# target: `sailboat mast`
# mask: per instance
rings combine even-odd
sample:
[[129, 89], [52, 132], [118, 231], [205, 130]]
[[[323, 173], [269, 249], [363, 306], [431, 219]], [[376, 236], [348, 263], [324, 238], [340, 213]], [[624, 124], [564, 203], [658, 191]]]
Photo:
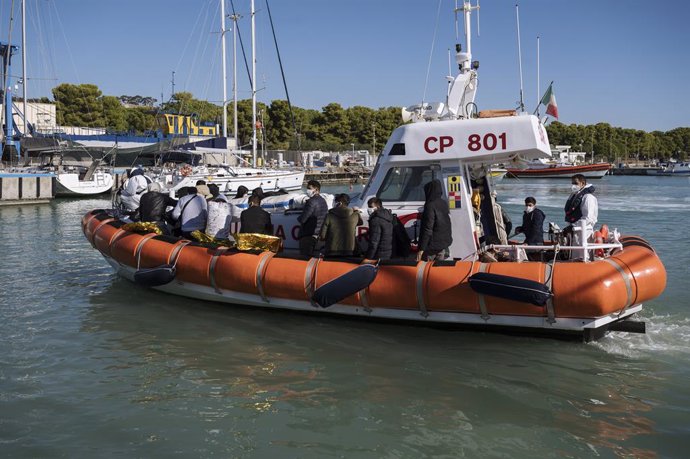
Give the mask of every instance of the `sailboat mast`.
[[[22, 70], [23, 92], [23, 131], [22, 133], [25, 137], [27, 134], [27, 83], [26, 60], [26, 17], [25, 6], [26, 0], [22, 0]], [[22, 152], [19, 152], [20, 157]], [[28, 155], [27, 158], [28, 161]]]
[[257, 167], [257, 135], [256, 128], [257, 130], [256, 103], [256, 57], [255, 34], [255, 9], [254, 0], [251, 0], [250, 6], [251, 22], [252, 55], [252, 149], [253, 167]]
[[236, 48], [237, 34], [237, 21], [240, 16], [234, 13], [231, 17], [233, 21], [233, 108], [234, 106], [233, 119], [234, 148], [238, 150], [238, 129], [237, 84], [237, 52]]
[[226, 105], [227, 97], [227, 81], [226, 58], [225, 24], [225, 0], [220, 0], [221, 30], [221, 42], [222, 64], [222, 86], [223, 100], [222, 104], [223, 108], [223, 137], [227, 139], [227, 109]]

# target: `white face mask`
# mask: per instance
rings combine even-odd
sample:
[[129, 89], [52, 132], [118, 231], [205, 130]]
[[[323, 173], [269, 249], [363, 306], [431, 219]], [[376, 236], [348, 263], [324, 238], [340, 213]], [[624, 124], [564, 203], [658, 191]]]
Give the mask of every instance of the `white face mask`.
[[574, 192], [578, 192], [580, 190], [580, 186], [576, 184], [572, 184], [571, 189]]
[[530, 213], [534, 210], [534, 206], [526, 206], [525, 208], [525, 212]]
[[377, 209], [370, 207], [368, 207], [367, 210], [368, 215], [371, 216], [374, 212]]
[[307, 196], [312, 197], [315, 195], [315, 189], [309, 189], [309, 188], [306, 190]]

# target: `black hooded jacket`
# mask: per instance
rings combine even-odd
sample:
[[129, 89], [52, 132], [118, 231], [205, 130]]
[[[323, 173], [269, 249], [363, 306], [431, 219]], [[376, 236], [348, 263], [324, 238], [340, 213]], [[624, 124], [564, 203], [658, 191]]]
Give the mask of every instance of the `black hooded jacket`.
[[426, 199], [421, 220], [421, 229], [419, 243], [419, 250], [423, 251], [429, 254], [435, 254], [449, 247], [452, 243], [452, 231], [448, 203], [442, 198], [443, 194], [442, 184], [437, 178], [424, 185], [424, 190]]
[[392, 257], [393, 243], [393, 214], [387, 209], [381, 208], [373, 212], [369, 219], [369, 243], [366, 254], [366, 258], [371, 259], [389, 259]]
[[154, 191], [148, 191], [141, 196], [139, 211], [140, 213], [140, 218], [142, 222], [159, 222], [164, 221], [165, 212], [167, 207], [176, 205], [177, 201], [171, 198], [168, 194]]

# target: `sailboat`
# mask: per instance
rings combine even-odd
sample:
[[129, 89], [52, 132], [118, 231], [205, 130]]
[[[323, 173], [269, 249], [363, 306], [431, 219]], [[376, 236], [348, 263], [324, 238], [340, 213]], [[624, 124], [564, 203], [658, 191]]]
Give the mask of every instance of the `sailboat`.
[[[302, 188], [305, 174], [304, 170], [272, 169], [257, 167], [257, 130], [261, 124], [257, 121], [256, 92], [255, 8], [252, 0], [251, 5], [252, 65], [251, 85], [252, 95], [252, 164], [244, 164], [243, 151], [236, 151], [198, 148], [191, 152], [219, 154], [231, 155], [239, 159], [240, 166], [229, 166], [225, 157], [222, 164], [210, 165], [205, 161], [196, 166], [162, 170], [155, 178], [165, 189], [177, 191], [185, 187], [194, 186], [199, 179], [211, 183], [217, 184], [224, 194], [235, 194], [241, 185], [251, 190], [261, 187], [265, 192], [278, 191], [296, 191]], [[223, 74], [222, 78], [223, 96], [223, 138], [227, 138], [227, 79], [225, 37], [225, 2], [220, 0], [221, 26], [221, 46]], [[233, 73], [234, 131], [235, 145], [237, 145], [238, 122], [237, 104], [236, 47], [233, 42]], [[235, 26], [232, 33], [236, 34], [238, 15], [232, 15]]]
[[[113, 175], [101, 166], [100, 160], [93, 160], [88, 167], [66, 166], [62, 165], [62, 154], [61, 149], [42, 152], [43, 156], [49, 158], [49, 162], [36, 167], [24, 167], [18, 166], [11, 169], [12, 173], [34, 173], [50, 175], [54, 178], [56, 186], [55, 196], [90, 196], [100, 194], [108, 191], [112, 188], [114, 181]], [[12, 57], [18, 47], [10, 44], [0, 43], [0, 52], [2, 56], [4, 73], [4, 85], [7, 89], [4, 94], [4, 127], [3, 152], [7, 151], [9, 162], [13, 160], [12, 155], [17, 154], [18, 163], [21, 157], [20, 139], [26, 135], [26, 127], [23, 133], [19, 133], [15, 120], [15, 109], [20, 119], [24, 121], [25, 126], [30, 125], [26, 119], [27, 84], [26, 69], [26, 45], [25, 34], [22, 33], [23, 90], [24, 110], [20, 110], [13, 104], [11, 74]], [[22, 31], [25, 31], [25, 1], [22, 0]], [[59, 158], [56, 165], [55, 158]]]

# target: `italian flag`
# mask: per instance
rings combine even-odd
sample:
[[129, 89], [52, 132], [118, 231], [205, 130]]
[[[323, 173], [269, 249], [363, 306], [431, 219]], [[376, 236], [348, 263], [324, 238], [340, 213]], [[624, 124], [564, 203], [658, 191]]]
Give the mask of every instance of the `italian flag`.
[[552, 82], [544, 95], [540, 101], [540, 103], [546, 106], [546, 113], [554, 117], [554, 118], [558, 119], [558, 109], [555, 95], [552, 88]]

